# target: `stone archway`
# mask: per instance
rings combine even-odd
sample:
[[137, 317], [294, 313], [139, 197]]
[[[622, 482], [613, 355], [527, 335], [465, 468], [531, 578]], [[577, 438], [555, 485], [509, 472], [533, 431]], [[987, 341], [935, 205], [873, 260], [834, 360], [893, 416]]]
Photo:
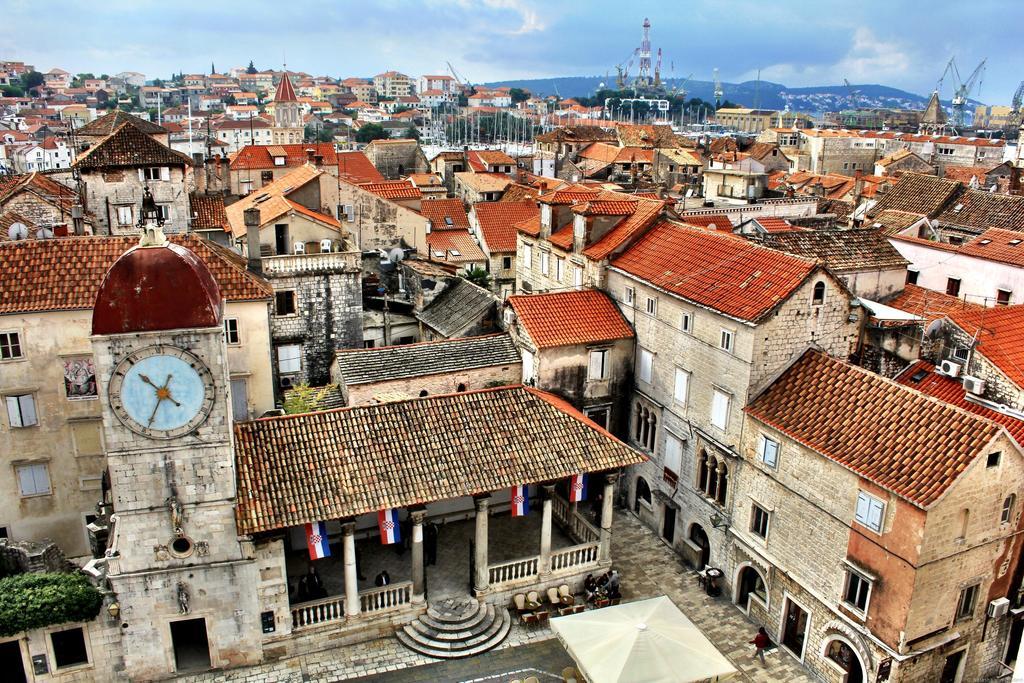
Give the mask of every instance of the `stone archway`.
[[635, 484], [634, 501], [633, 509], [635, 514], [639, 515], [642, 503], [646, 503], [648, 506], [652, 505], [652, 495], [650, 487], [647, 481], [642, 477], [638, 477]]
[[831, 634], [826, 638], [823, 655], [831, 663], [844, 672], [841, 680], [845, 683], [866, 683], [865, 666], [856, 648], [846, 639], [841, 636]]
[[758, 569], [749, 563], [743, 563], [737, 570], [734, 583], [734, 602], [743, 611], [749, 612], [749, 600], [751, 595], [756, 595], [766, 606], [768, 601], [767, 582], [765, 578]]
[[697, 523], [693, 523], [690, 528], [688, 536], [690, 540], [700, 549], [700, 556], [698, 570], [701, 570], [710, 564], [710, 543], [706, 532], [701, 525]]

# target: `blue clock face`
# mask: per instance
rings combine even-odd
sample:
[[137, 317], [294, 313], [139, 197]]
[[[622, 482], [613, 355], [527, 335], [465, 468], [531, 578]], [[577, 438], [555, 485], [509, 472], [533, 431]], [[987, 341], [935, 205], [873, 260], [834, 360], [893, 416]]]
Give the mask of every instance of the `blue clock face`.
[[211, 372], [197, 357], [183, 350], [167, 346], [153, 346], [134, 352], [123, 359], [114, 370], [108, 390], [112, 409], [120, 421], [135, 432], [151, 438], [173, 438], [191, 432], [205, 420], [213, 406], [214, 388]]

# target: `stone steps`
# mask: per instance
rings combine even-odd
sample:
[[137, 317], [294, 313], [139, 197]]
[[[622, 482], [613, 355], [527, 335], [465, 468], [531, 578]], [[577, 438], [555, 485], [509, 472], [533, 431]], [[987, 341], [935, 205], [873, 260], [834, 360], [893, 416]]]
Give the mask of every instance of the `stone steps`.
[[426, 613], [397, 632], [396, 636], [406, 647], [422, 655], [440, 659], [453, 659], [473, 656], [491, 649], [499, 644], [507, 637], [512, 624], [511, 617], [506, 609], [472, 600], [463, 603], [447, 600], [437, 605], [431, 606]]

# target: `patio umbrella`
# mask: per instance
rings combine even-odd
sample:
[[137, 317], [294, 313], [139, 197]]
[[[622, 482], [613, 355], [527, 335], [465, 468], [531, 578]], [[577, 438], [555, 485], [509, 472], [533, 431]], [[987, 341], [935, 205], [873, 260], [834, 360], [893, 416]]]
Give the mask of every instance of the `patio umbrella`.
[[709, 680], [724, 680], [736, 672], [735, 668], [676, 606], [667, 596], [617, 605], [552, 619], [551, 626], [588, 681], [592, 683], [680, 683]]

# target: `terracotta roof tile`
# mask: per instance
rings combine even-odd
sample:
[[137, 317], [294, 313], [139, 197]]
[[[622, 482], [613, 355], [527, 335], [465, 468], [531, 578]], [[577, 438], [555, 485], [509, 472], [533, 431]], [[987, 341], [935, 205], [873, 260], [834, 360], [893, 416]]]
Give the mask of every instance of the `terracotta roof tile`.
[[1024, 231], [1024, 197], [1000, 194], [982, 190], [964, 189], [959, 195], [950, 199], [936, 218], [940, 223], [971, 228], [981, 231], [991, 227]]
[[73, 166], [78, 169], [94, 169], [148, 166], [192, 166], [193, 162], [191, 158], [162, 144], [143, 132], [132, 123], [125, 122], [116, 131], [79, 156]]
[[710, 228], [714, 230], [731, 233], [734, 228], [729, 218], [725, 214], [713, 215], [684, 215], [679, 218], [687, 224], [699, 227]]
[[515, 228], [519, 232], [536, 237], [540, 235], [540, 216], [538, 211], [538, 214], [515, 224]]
[[[91, 309], [103, 278], [110, 267], [122, 254], [137, 243], [137, 239], [128, 237], [68, 237], [43, 240], [27, 240], [0, 244], [0, 314], [66, 310], [84, 310]], [[224, 298], [230, 301], [260, 300], [272, 296], [268, 282], [247, 271], [241, 257], [196, 235], [170, 236], [171, 241], [189, 248], [206, 263], [221, 289]]]
[[514, 295], [507, 298], [508, 303], [514, 310], [519, 322], [525, 329], [538, 348], [596, 343], [634, 337], [634, 332], [616, 305], [604, 292], [597, 290], [580, 290], [531, 295]]
[[977, 337], [975, 349], [996, 366], [1014, 383], [1020, 388], [1024, 388], [1024, 304], [990, 308], [974, 307], [951, 311], [946, 315], [951, 321], [969, 335]]
[[871, 269], [895, 269], [905, 267], [908, 262], [876, 229], [808, 230], [769, 233], [759, 239], [761, 244], [793, 255], [820, 259], [834, 272], [841, 273]]
[[921, 508], [927, 508], [935, 503], [1002, 430], [989, 420], [930, 397], [851, 364], [834, 359], [816, 350], [808, 350], [745, 408], [751, 416], [779, 430], [826, 457]]
[[237, 523], [241, 534], [281, 529], [314, 521], [343, 517], [506, 489], [514, 485], [566, 478], [575, 473], [601, 471], [640, 463], [646, 459], [562, 401], [544, 391], [514, 386], [243, 422], [235, 425], [235, 455], [238, 483]]
[[384, 177], [363, 152], [359, 151], [346, 151], [337, 153], [337, 162], [340, 178], [353, 184], [385, 182]]
[[894, 378], [896, 382], [953, 405], [991, 420], [1005, 427], [1020, 447], [1024, 447], [1024, 419], [1011, 414], [994, 409], [968, 399], [967, 393], [960, 381], [934, 372], [934, 366], [926, 361], [919, 360], [913, 363]]
[[717, 232], [663, 221], [655, 226], [622, 254], [610, 263], [613, 268], [632, 275], [690, 301], [742, 320], [757, 321], [793, 293], [817, 269], [814, 261], [789, 255]]
[[499, 201], [506, 202], [519, 202], [527, 200], [535, 200], [539, 195], [539, 191], [535, 188], [517, 183], [513, 183], [507, 187], [502, 197]]
[[882, 211], [891, 209], [935, 217], [945, 205], [963, 187], [959, 182], [910, 172], [903, 174], [885, 194], [879, 197], [868, 214], [873, 217]]
[[513, 182], [507, 175], [498, 173], [470, 172], [457, 172], [453, 175], [457, 181], [478, 192], [502, 192]]
[[156, 124], [134, 116], [119, 109], [116, 109], [99, 117], [83, 126], [76, 131], [76, 135], [83, 136], [97, 136], [104, 137], [111, 134], [124, 123], [128, 122], [145, 134], [149, 135], [166, 134], [167, 130]]
[[873, 226], [880, 229], [885, 235], [894, 235], [908, 228], [925, 216], [923, 214], [887, 209], [876, 213], [870, 221]]
[[964, 310], [983, 310], [982, 306], [970, 303], [942, 292], [930, 290], [913, 284], [906, 284], [902, 292], [885, 302], [886, 305], [922, 318], [929, 322], [943, 317], [955, 311]]
[[961, 246], [958, 251], [962, 254], [993, 261], [1024, 267], [1024, 233], [1016, 231], [994, 228], [987, 230], [979, 236]]
[[482, 263], [487, 259], [481, 249], [467, 229], [448, 229], [444, 230], [432, 231], [427, 235], [427, 240], [430, 260], [463, 263]]
[[406, 181], [384, 181], [386, 182], [364, 183], [358, 186], [362, 189], [389, 200], [413, 199], [422, 199], [422, 193], [418, 188]]
[[666, 202], [646, 200], [641, 199], [635, 203], [635, 208], [632, 214], [620, 221], [604, 235], [584, 249], [583, 254], [589, 258], [597, 260], [607, 258], [641, 234], [657, 221]]
[[516, 224], [539, 216], [539, 209], [535, 201], [507, 202], [481, 202], [474, 205], [473, 210], [485, 244], [491, 252], [504, 253], [514, 253], [517, 247], [516, 230]]
[[[274, 155], [285, 157], [284, 167], [291, 167], [303, 165], [309, 160], [307, 150], [314, 150], [314, 155], [322, 155], [324, 164], [330, 166], [337, 166], [339, 161], [332, 143], [309, 143], [303, 144], [269, 145], [247, 145], [238, 152], [230, 164], [231, 170], [249, 170], [281, 168], [274, 163]], [[358, 174], [364, 169], [361, 160], [351, 156], [346, 159], [347, 163], [356, 165]], [[358, 152], [352, 153], [366, 157]], [[249, 122], [242, 122], [247, 126]]]
[[194, 230], [222, 230], [226, 232], [231, 232], [230, 224], [225, 209], [224, 199], [222, 195], [211, 196], [192, 193], [190, 197], [190, 207], [193, 217], [190, 227]]
[[420, 214], [431, 221], [432, 231], [440, 231], [452, 229], [468, 230], [470, 226], [469, 219], [461, 199], [434, 199], [421, 202]]

